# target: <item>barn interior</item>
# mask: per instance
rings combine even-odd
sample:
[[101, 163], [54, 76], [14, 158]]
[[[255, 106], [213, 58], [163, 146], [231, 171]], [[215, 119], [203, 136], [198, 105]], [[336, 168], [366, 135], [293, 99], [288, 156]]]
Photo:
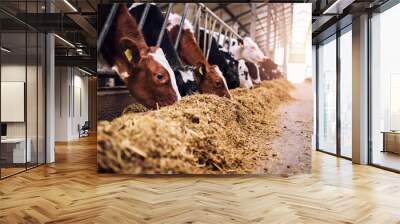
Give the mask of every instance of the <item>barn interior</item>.
[[[208, 222], [212, 220], [242, 223], [260, 220], [290, 222], [347, 222], [396, 223], [400, 218], [398, 211], [400, 204], [392, 199], [399, 195], [400, 154], [399, 150], [400, 108], [397, 98], [400, 92], [400, 69], [396, 56], [399, 51], [399, 35], [395, 28], [400, 14], [400, 4], [395, 0], [336, 0], [272, 1], [252, 3], [203, 3], [210, 10], [239, 35], [252, 37], [266, 56], [274, 60], [289, 80], [300, 85], [307, 78], [311, 79], [312, 114], [313, 118], [311, 151], [312, 163], [311, 173], [292, 177], [265, 177], [226, 178], [192, 177], [172, 179], [164, 178], [135, 178], [100, 176], [96, 172], [96, 134], [97, 120], [110, 120], [117, 116], [124, 107], [134, 101], [118, 79], [114, 79], [114, 86], [98, 88], [110, 74], [98, 73], [97, 52], [97, 4], [126, 3], [132, 1], [119, 0], [1, 0], [0, 5], [0, 68], [1, 94], [0, 197], [0, 221], [14, 223], [29, 218], [38, 222], [95, 220], [102, 222], [113, 222], [116, 213], [123, 220], [142, 222], [163, 221], [174, 223], [186, 221]], [[245, 208], [240, 204], [220, 203], [221, 198], [251, 202], [249, 194], [267, 206], [252, 206]], [[176, 197], [176, 191], [185, 194], [194, 191], [199, 202], [189, 205]], [[156, 206], [163, 207], [162, 218], [145, 211]], [[197, 212], [195, 217], [185, 210], [180, 215], [176, 206], [183, 208], [187, 206]], [[184, 3], [176, 3], [172, 11], [183, 14]], [[154, 201], [142, 198], [166, 195], [166, 200]], [[140, 207], [139, 216], [133, 216], [127, 211]], [[165, 12], [168, 3], [156, 3]], [[249, 207], [253, 209], [255, 217], [249, 217]], [[114, 106], [107, 105], [103, 102], [113, 102]], [[136, 200], [147, 201], [137, 205]], [[303, 30], [298, 27], [307, 27], [307, 33]], [[244, 187], [234, 188], [235, 183]], [[98, 117], [99, 112], [107, 116]]]

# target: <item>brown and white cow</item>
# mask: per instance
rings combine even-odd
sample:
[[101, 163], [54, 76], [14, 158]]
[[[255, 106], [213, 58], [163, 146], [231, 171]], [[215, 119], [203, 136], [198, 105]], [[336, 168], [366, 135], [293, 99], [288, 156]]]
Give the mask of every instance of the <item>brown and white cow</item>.
[[[132, 96], [140, 103], [150, 108], [155, 108], [172, 104], [181, 99], [176, 82], [174, 73], [167, 61], [163, 52], [159, 47], [149, 47], [146, 43], [141, 32], [139, 31], [137, 22], [130, 14], [125, 4], [121, 4], [119, 7], [113, 22], [107, 35], [101, 50], [103, 56], [108, 63], [119, 75], [125, 82]], [[111, 7], [108, 5], [99, 5], [99, 13], [103, 18], [99, 18], [99, 28], [103, 26], [106, 18]]]
[[[196, 77], [197, 76], [199, 83], [199, 89], [200, 93], [204, 93], [215, 94], [219, 96], [223, 96], [231, 98], [230, 92], [229, 92], [226, 81], [222, 73], [217, 65], [210, 65], [207, 60], [204, 56], [201, 49], [197, 44], [194, 35], [193, 28], [189, 21], [185, 20], [184, 26], [182, 29], [178, 50], [179, 55], [183, 63], [197, 67]], [[167, 28], [169, 32], [170, 39], [174, 42], [176, 42], [177, 37], [181, 20], [181, 16], [175, 14], [171, 14], [168, 19], [169, 19], [169, 23]]]

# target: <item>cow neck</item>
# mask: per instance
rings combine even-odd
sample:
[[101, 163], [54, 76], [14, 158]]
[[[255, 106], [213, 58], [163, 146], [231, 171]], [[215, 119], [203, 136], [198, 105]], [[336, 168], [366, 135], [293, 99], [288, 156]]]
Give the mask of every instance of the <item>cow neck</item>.
[[[186, 63], [193, 66], [197, 66], [201, 64], [206, 64], [207, 62], [203, 55], [203, 54], [200, 48], [197, 44], [194, 37], [193, 33], [188, 29], [183, 29], [182, 32], [178, 50], [181, 58]], [[172, 27], [171, 34], [173, 38], [175, 42], [176, 41], [176, 37], [178, 32], [179, 26]]]
[[147, 51], [148, 47], [140, 30], [136, 21], [130, 14], [127, 8], [125, 7], [120, 7], [120, 14], [123, 16], [118, 16], [117, 23], [117, 41], [118, 43], [121, 38], [127, 37], [132, 39], [136, 44], [140, 52], [141, 51]]

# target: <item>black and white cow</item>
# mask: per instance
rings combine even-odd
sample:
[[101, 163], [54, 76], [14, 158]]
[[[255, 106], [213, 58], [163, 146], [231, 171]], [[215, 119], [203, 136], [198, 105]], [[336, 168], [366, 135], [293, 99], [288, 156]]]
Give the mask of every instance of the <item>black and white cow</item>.
[[[208, 61], [211, 65], [212, 64], [218, 65], [219, 69], [222, 71], [223, 75], [225, 78], [229, 89], [232, 89], [236, 88], [240, 86], [240, 82], [239, 77], [237, 66], [232, 66], [228, 64], [225, 58], [223, 53], [219, 50], [218, 44], [214, 37], [212, 37], [212, 39], [210, 51]], [[199, 43], [200, 47], [203, 51], [204, 52], [205, 51], [204, 46], [204, 30], [200, 30], [200, 38]], [[209, 45], [208, 40], [209, 42], [209, 36], [207, 32], [206, 39], [206, 45], [207, 51]], [[234, 63], [233, 60], [232, 63]]]
[[233, 56], [232, 53], [228, 52], [227, 48], [225, 47], [219, 46], [219, 49], [222, 54], [230, 67], [238, 71], [239, 79], [240, 83], [240, 87], [245, 88], [249, 88], [253, 87], [253, 84], [250, 75], [249, 76], [249, 71], [245, 63], [245, 60], [243, 59], [236, 60]]
[[[198, 92], [198, 84], [195, 78], [194, 74], [194, 70], [190, 67], [183, 67], [178, 63], [179, 57], [177, 53], [174, 49], [173, 45], [168, 35], [168, 31], [166, 29], [160, 46], [164, 53], [175, 74], [176, 80], [178, 87], [181, 96], [191, 95], [196, 92]], [[156, 46], [158, 38], [165, 18], [159, 8], [155, 4], [151, 4], [146, 20], [144, 24], [142, 32], [144, 36], [146, 43], [150, 46]], [[132, 16], [139, 22], [144, 10], [146, 4], [142, 3], [133, 3], [129, 9]]]
[[265, 57], [263, 53], [255, 42], [249, 37], [245, 37], [239, 44], [238, 41], [232, 41], [230, 49], [230, 51], [234, 56], [235, 60], [244, 59], [246, 62], [246, 64], [249, 68], [250, 75], [254, 84], [259, 84], [261, 81], [259, 64], [263, 61]]

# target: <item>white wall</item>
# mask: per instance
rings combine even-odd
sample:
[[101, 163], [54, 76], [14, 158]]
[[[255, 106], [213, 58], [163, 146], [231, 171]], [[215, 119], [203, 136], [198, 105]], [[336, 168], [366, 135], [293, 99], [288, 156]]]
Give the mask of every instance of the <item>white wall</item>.
[[70, 67], [56, 67], [56, 80], [55, 87], [56, 85], [55, 98], [55, 141], [70, 141], [79, 137], [78, 129], [78, 125], [83, 125], [85, 121], [88, 121], [88, 78], [81, 72], [78, 69]]
[[68, 122], [69, 118], [69, 94], [68, 96], [69, 90], [70, 78], [69, 71], [69, 67], [56, 67], [55, 70], [55, 141], [68, 141], [69, 126]]

